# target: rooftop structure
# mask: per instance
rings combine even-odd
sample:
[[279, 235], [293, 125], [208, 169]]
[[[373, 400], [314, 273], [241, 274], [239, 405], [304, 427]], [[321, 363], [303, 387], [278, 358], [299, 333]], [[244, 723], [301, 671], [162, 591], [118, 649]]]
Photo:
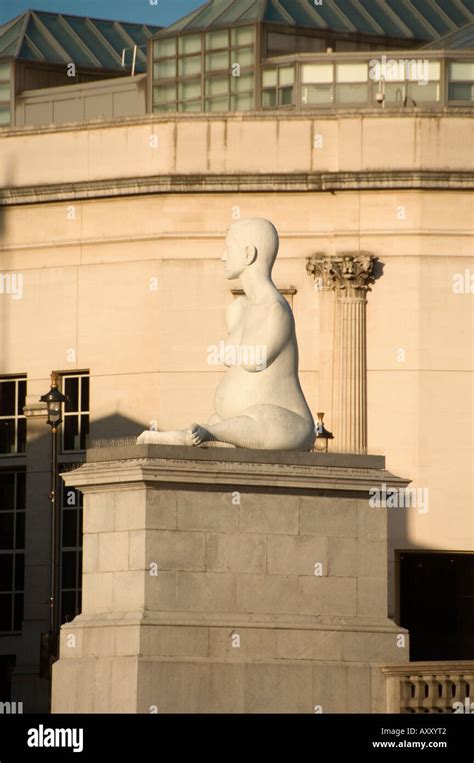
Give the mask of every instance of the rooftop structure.
[[[462, 100], [463, 104], [471, 100], [467, 88], [455, 88], [459, 77], [469, 84], [472, 71], [452, 61], [428, 63], [424, 57], [425, 74], [420, 78], [399, 65], [401, 74], [375, 76], [369, 64], [375, 51], [400, 51], [415, 50], [446, 35], [457, 35], [474, 21], [469, 1], [441, 3], [436, 0], [390, 0], [386, 2], [335, 0], [325, 0], [322, 4], [300, 0], [211, 0], [205, 5], [158, 33], [150, 44], [150, 61], [149, 102], [154, 112], [178, 111], [191, 112], [242, 111], [281, 108], [320, 108], [338, 106], [357, 106], [413, 104], [447, 105]], [[349, 53], [365, 53], [363, 60]]]
[[0, 27], [0, 125], [15, 123], [15, 100], [25, 91], [76, 85], [108, 78], [128, 76], [132, 70], [137, 73], [146, 72], [146, 45], [148, 38], [158, 31], [159, 27], [133, 23], [96, 19], [66, 14], [29, 10]]
[[[66, 14], [29, 10], [0, 27], [0, 60], [7, 58], [17, 60], [62, 65], [73, 62], [79, 67], [123, 73], [124, 65], [122, 54], [137, 46], [136, 72], [146, 71], [146, 55], [144, 51], [147, 39], [158, 31], [159, 27], [133, 23], [90, 18]], [[131, 53], [127, 54], [125, 64], [131, 62]]]
[[300, 28], [350, 34], [414, 41], [433, 40], [450, 33], [472, 20], [472, 2], [468, 0], [389, 0], [382, 2], [376, 0], [325, 0], [319, 3], [312, 0], [210, 0], [206, 4], [182, 18], [164, 30], [164, 34], [179, 34], [243, 24], [270, 23], [289, 28]]
[[33, 11], [29, 11], [0, 28], [0, 125], [22, 126], [118, 118], [148, 113], [191, 112], [242, 112], [281, 109], [302, 110], [337, 108], [452, 108], [469, 106], [474, 102], [473, 0], [325, 0], [320, 5], [314, 0], [211, 0], [166, 28]]

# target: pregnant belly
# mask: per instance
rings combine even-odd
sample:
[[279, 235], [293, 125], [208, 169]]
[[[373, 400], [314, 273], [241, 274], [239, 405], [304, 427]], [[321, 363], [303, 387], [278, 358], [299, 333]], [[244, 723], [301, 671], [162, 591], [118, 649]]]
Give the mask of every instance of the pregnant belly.
[[249, 374], [236, 367], [234, 367], [225, 373], [216, 390], [214, 407], [216, 412], [221, 419], [226, 419], [237, 415], [250, 405], [254, 404], [254, 400], [249, 401], [253, 396], [249, 383], [244, 377], [244, 372], [247, 377]]
[[280, 374], [275, 366], [260, 373], [250, 373], [236, 366], [227, 371], [220, 382], [216, 391], [214, 405], [215, 411], [222, 420], [240, 415], [251, 406], [268, 404], [275, 405], [291, 410], [300, 415], [312, 419], [298, 384], [291, 377]]

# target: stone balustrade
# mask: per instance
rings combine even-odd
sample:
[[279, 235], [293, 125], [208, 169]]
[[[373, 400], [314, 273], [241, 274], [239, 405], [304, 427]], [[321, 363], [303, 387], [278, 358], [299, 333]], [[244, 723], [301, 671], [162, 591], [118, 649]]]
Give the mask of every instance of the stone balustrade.
[[388, 713], [444, 713], [442, 714], [469, 712], [474, 708], [474, 661], [422, 662], [400, 665], [388, 665], [381, 668], [386, 680], [386, 709]]

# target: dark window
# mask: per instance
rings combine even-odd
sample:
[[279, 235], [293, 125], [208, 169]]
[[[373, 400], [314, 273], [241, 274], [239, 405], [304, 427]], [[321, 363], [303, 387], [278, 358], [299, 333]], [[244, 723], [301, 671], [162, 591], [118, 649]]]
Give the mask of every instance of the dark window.
[[4, 377], [0, 379], [0, 455], [11, 455], [25, 452], [26, 444], [26, 420], [23, 413], [23, 409], [26, 399], [26, 381], [25, 377], [12, 378], [8, 377]]
[[399, 569], [400, 625], [407, 628], [410, 633], [410, 659], [414, 661], [470, 660], [474, 659], [474, 554], [460, 553], [421, 553], [399, 552]]
[[26, 475], [24, 471], [0, 471], [0, 632], [20, 631], [23, 615], [24, 571], [25, 565], [25, 491]]
[[12, 696], [11, 691], [11, 680], [16, 661], [15, 655], [0, 655], [0, 702], [11, 701]]
[[267, 34], [267, 56], [306, 52], [323, 52], [326, 47], [324, 38], [292, 34], [277, 33], [269, 31]]
[[[61, 607], [60, 619], [62, 623], [71, 621], [81, 610], [82, 588], [82, 524], [83, 520], [82, 495], [79, 491], [71, 487], [66, 487], [61, 479], [61, 504], [62, 508], [61, 515], [62, 519], [61, 528]], [[65, 468], [60, 467], [60, 471]]]

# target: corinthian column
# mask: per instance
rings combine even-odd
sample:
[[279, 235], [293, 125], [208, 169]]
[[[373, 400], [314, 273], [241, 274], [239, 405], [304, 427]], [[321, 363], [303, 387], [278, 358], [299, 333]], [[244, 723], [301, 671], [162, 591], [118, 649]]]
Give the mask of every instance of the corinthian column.
[[349, 254], [335, 257], [324, 256], [312, 258], [307, 265], [308, 272], [321, 281], [323, 287], [332, 289], [336, 295], [333, 352], [333, 401], [332, 408], [334, 439], [334, 449], [340, 452], [367, 453], [367, 370], [366, 347], [366, 315], [367, 293], [375, 279], [373, 273], [376, 258], [370, 255]]

